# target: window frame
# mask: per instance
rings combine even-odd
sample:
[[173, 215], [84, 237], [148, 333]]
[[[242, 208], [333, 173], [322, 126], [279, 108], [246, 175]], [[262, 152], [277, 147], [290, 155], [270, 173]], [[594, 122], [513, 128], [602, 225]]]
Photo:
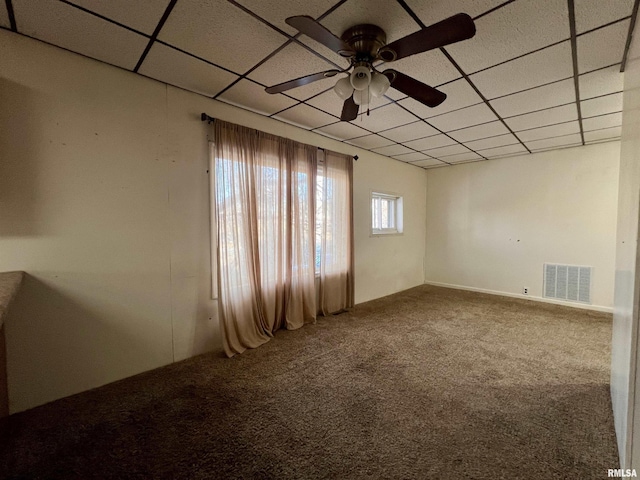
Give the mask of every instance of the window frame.
[[[398, 235], [403, 235], [403, 196], [397, 193], [379, 190], [370, 190], [369, 210], [370, 232], [371, 237], [391, 236]], [[392, 201], [393, 207], [393, 214], [395, 225], [393, 228], [375, 228], [373, 218], [373, 203], [375, 199], [378, 199], [388, 201]]]

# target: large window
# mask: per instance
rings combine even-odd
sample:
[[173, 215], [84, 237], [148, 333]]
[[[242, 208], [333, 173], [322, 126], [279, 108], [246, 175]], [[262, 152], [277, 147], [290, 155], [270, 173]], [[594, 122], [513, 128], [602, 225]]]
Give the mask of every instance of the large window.
[[278, 328], [295, 329], [314, 319], [318, 313], [328, 315], [353, 306], [352, 157], [323, 150], [287, 139], [216, 120], [213, 128], [215, 141], [212, 150], [214, 178], [218, 272], [219, 312], [225, 351], [229, 356], [260, 345], [269, 339]]
[[371, 192], [371, 231], [373, 235], [397, 234], [402, 233], [403, 229], [402, 196], [387, 193]]

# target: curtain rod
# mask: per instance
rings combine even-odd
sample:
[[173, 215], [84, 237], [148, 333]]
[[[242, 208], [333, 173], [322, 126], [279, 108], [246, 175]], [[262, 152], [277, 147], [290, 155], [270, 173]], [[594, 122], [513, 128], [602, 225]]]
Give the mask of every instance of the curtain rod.
[[[201, 112], [201, 121], [205, 121], [209, 123], [215, 122], [216, 118], [210, 116], [203, 112], [202, 114]], [[356, 161], [359, 159], [358, 155], [353, 155], [352, 158]]]

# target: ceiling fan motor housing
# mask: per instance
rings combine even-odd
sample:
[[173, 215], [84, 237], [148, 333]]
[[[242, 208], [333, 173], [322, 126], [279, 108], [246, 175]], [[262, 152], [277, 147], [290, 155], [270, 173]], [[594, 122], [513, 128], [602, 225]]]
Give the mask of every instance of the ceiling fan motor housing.
[[369, 63], [376, 59], [378, 51], [386, 44], [386, 34], [379, 26], [367, 24], [353, 26], [344, 32], [341, 39], [350, 46], [357, 53], [353, 61], [356, 62], [365, 62]]

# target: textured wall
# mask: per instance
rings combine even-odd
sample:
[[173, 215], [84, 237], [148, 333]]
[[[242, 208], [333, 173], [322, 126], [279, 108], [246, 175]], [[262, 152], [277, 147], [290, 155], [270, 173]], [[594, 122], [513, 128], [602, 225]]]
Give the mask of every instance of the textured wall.
[[[207, 127], [199, 118], [202, 113], [314, 145], [361, 156], [355, 166], [356, 268], [356, 301], [364, 301], [423, 283], [425, 171], [237, 108], [111, 67], [0, 29], [0, 153], [0, 270], [23, 270], [28, 273], [21, 302], [7, 328], [7, 339], [11, 410], [18, 411], [220, 347], [215, 301], [211, 300], [210, 224]], [[392, 239], [369, 238], [369, 188], [397, 191], [405, 196], [405, 234]]]
[[602, 144], [554, 151], [428, 171], [427, 202], [426, 281], [517, 295], [521, 295], [523, 287], [529, 288], [529, 298], [542, 298], [543, 263], [552, 263], [593, 266], [592, 305], [610, 311], [613, 301], [619, 142]]

